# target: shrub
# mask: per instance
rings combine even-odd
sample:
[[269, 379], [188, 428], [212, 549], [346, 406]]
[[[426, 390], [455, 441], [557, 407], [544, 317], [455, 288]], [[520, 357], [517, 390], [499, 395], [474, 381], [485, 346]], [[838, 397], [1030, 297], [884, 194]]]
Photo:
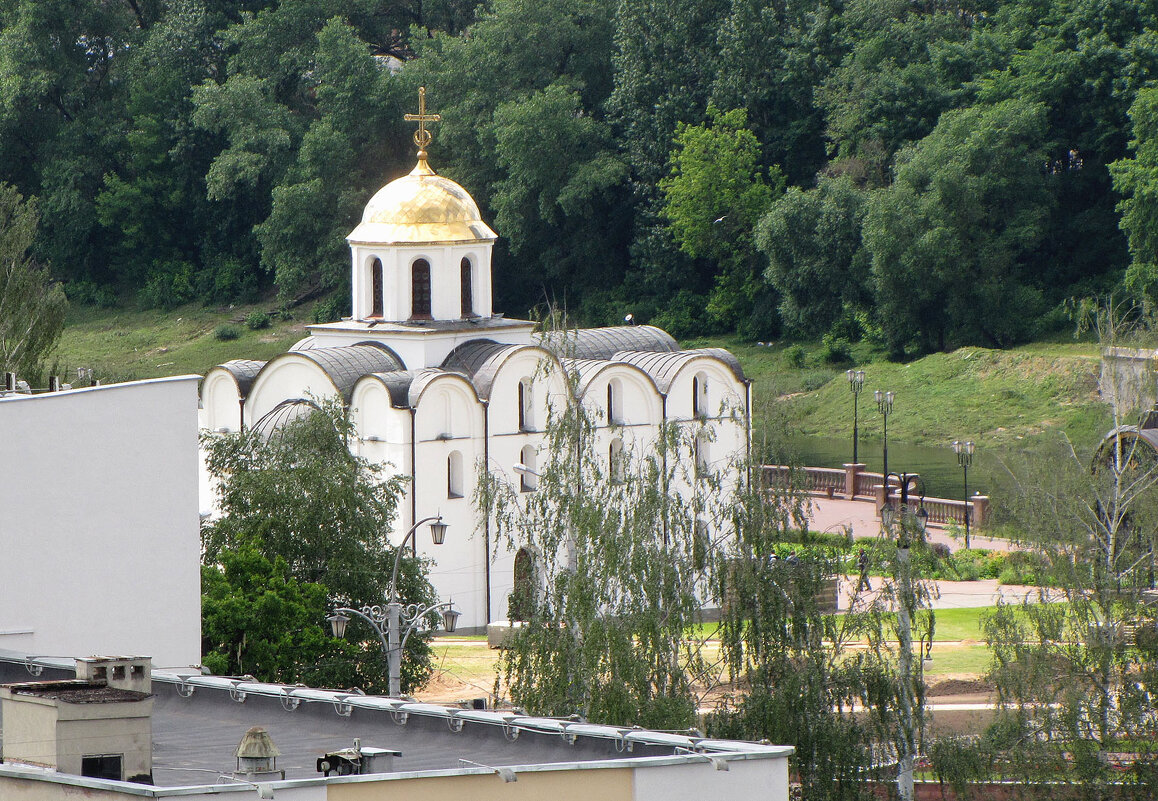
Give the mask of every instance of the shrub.
[[248, 329], [256, 331], [270, 327], [272, 321], [270, 315], [262, 311], [255, 310], [246, 317], [245, 323]]
[[230, 324], [222, 324], [215, 328], [213, 334], [214, 338], [219, 341], [230, 341], [239, 339], [242, 332], [237, 326]]
[[333, 322], [339, 320], [348, 308], [348, 297], [342, 297], [336, 293], [319, 301], [313, 309], [312, 318], [313, 322], [319, 324]]
[[786, 364], [791, 367], [798, 369], [804, 368], [806, 361], [806, 352], [802, 345], [795, 344], [786, 348], [783, 352], [783, 357]]
[[823, 361], [830, 364], [850, 362], [851, 358], [851, 344], [847, 338], [835, 336], [831, 333], [823, 335], [821, 356]]

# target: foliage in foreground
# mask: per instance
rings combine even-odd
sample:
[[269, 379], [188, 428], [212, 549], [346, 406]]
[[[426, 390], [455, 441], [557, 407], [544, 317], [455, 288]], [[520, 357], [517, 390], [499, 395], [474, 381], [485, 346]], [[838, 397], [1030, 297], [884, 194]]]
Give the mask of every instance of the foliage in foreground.
[[[1158, 776], [1150, 742], [1158, 712], [1152, 688], [1158, 686], [1158, 626], [1149, 598], [1155, 583], [1154, 551], [1158, 529], [1158, 455], [1138, 434], [1138, 416], [1130, 407], [1135, 380], [1153, 381], [1151, 376], [1115, 374], [1111, 363], [1103, 384], [1113, 404], [1115, 428], [1098, 447], [1084, 452], [1066, 441], [1055, 442], [1051, 449], [1011, 463], [1012, 493], [1006, 502], [1026, 541], [1040, 559], [1044, 576], [1055, 589], [1044, 591], [1036, 604], [1000, 605], [984, 624], [993, 657], [991, 672], [1000, 705], [997, 719], [981, 745], [989, 744], [988, 757], [978, 762], [983, 775], [1000, 759], [1016, 777], [1031, 781], [1057, 777], [1077, 785], [1084, 797], [1101, 798], [1112, 784], [1126, 783], [1122, 793], [1152, 798]], [[1114, 346], [1142, 332], [1146, 321], [1133, 310], [1111, 304], [1089, 309], [1103, 346]], [[1114, 752], [1129, 752], [1125, 767], [1115, 766]]]
[[[517, 490], [500, 477], [484, 474], [475, 498], [493, 517], [500, 548], [524, 548], [534, 555], [540, 585], [514, 598], [527, 622], [500, 657], [500, 668], [512, 701], [536, 714], [577, 715], [598, 722], [672, 729], [692, 726], [704, 694], [718, 689], [737, 693], [725, 710], [705, 721], [710, 735], [771, 739], [797, 747], [796, 768], [810, 795], [852, 799], [860, 795], [862, 772], [876, 743], [912, 754], [923, 723], [920, 660], [906, 666], [893, 644], [903, 631], [889, 609], [902, 603], [922, 644], [933, 636], [924, 588], [912, 579], [906, 549], [880, 545], [881, 562], [889, 576], [875, 603], [854, 599], [855, 613], [833, 616], [820, 601], [844, 566], [840, 554], [819, 549], [775, 560], [803, 525], [802, 498], [784, 487], [747, 486], [747, 476], [760, 473], [725, 459], [696, 469], [695, 452], [716, 437], [712, 419], [664, 426], [656, 442], [607, 453], [598, 417], [577, 401], [551, 411], [545, 435], [545, 457], [534, 492]], [[704, 605], [721, 610], [719, 661], [708, 662], [700, 623]], [[870, 643], [854, 654], [844, 646], [855, 639]], [[869, 712], [860, 718], [851, 714], [854, 702]]]
[[34, 381], [39, 379], [45, 360], [61, 336], [68, 304], [61, 286], [51, 281], [48, 269], [36, 263], [29, 254], [35, 238], [39, 217], [35, 202], [25, 200], [16, 189], [7, 184], [0, 184], [0, 372], [13, 372], [22, 378]]
[[[206, 636], [207, 663], [247, 670], [268, 681], [280, 675], [309, 675], [327, 686], [350, 686], [352, 665], [341, 660], [350, 650], [320, 641], [313, 633], [333, 607], [381, 604], [387, 591], [396, 552], [387, 539], [402, 490], [401, 477], [383, 478], [382, 469], [351, 453], [347, 444], [352, 428], [339, 402], [297, 406], [301, 414], [272, 431], [254, 425], [239, 434], [204, 434], [207, 466], [216, 486], [218, 517], [203, 524], [203, 610], [209, 625]], [[348, 638], [360, 638], [354, 657], [359, 685], [368, 691], [387, 690], [378, 637], [356, 619], [351, 621]], [[408, 641], [401, 674], [404, 692], [421, 685], [432, 671], [428, 637], [414, 635]], [[409, 601], [431, 604], [434, 595], [419, 561], [404, 558], [399, 573], [399, 596]], [[266, 624], [248, 628], [249, 616], [267, 606], [281, 619], [304, 627], [299, 639]], [[338, 655], [323, 667], [315, 661], [323, 654]]]

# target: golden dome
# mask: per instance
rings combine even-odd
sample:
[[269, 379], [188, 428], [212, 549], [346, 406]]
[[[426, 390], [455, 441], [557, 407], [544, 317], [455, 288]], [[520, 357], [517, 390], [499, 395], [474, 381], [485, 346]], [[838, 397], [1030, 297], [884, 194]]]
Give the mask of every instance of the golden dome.
[[495, 240], [496, 234], [482, 221], [478, 207], [468, 192], [455, 182], [436, 174], [429, 166], [421, 152], [418, 164], [408, 175], [390, 182], [376, 193], [365, 208], [361, 223], [346, 239], [352, 243], [374, 244], [417, 243], [452, 243]]

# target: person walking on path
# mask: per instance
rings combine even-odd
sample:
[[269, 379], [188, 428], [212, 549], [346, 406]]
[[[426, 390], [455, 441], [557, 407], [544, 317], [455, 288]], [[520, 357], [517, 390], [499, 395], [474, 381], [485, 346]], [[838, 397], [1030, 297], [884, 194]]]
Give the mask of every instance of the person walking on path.
[[857, 562], [859, 570], [859, 581], [857, 587], [857, 592], [864, 590], [871, 590], [871, 584], [868, 577], [869, 559], [867, 553], [864, 548], [860, 548], [857, 557]]

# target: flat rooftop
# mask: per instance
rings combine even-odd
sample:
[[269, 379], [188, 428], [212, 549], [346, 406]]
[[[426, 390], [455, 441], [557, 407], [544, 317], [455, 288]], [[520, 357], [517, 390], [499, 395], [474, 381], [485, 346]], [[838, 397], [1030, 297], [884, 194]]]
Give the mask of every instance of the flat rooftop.
[[[250, 726], [264, 726], [280, 752], [276, 767], [285, 771], [286, 779], [321, 778], [315, 763], [327, 753], [351, 747], [357, 738], [363, 746], [402, 752], [393, 761], [393, 773], [460, 770], [474, 766], [505, 767], [556, 765], [656, 757], [704, 760], [708, 755], [734, 760], [789, 756], [791, 747], [706, 739], [694, 733], [668, 733], [529, 716], [510, 711], [470, 710], [348, 692], [260, 683], [241, 679], [153, 670], [153, 778], [157, 787], [216, 784], [236, 769], [236, 748]], [[42, 658], [30, 659], [0, 650], [0, 684], [72, 678], [72, 660]]]

